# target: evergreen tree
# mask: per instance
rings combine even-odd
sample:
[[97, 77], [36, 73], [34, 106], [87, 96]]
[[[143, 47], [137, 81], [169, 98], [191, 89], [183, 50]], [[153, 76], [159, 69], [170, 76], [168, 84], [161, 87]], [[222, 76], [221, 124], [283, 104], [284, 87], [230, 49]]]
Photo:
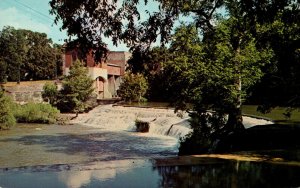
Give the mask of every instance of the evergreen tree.
[[77, 113], [79, 112], [83, 112], [87, 107], [84, 103], [88, 100], [94, 90], [93, 85], [93, 81], [88, 74], [88, 69], [85, 67], [83, 65], [78, 59], [77, 61], [73, 63], [70, 69], [69, 75], [64, 78], [63, 81], [63, 87], [59, 95], [59, 97], [58, 108], [62, 111], [73, 111]]

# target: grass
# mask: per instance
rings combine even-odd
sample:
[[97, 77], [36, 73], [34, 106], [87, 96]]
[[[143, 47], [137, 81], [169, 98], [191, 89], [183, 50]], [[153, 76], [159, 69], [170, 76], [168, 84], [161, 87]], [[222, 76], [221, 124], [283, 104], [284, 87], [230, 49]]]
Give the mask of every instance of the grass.
[[292, 112], [292, 114], [289, 118], [284, 115], [284, 112], [285, 114], [287, 108], [282, 107], [278, 107], [272, 110], [270, 113], [264, 114], [257, 111], [257, 106], [255, 105], [244, 105], [243, 108], [243, 113], [247, 115], [251, 115], [263, 117], [273, 120], [275, 123], [280, 124], [299, 124], [300, 126], [300, 110], [296, 110]]

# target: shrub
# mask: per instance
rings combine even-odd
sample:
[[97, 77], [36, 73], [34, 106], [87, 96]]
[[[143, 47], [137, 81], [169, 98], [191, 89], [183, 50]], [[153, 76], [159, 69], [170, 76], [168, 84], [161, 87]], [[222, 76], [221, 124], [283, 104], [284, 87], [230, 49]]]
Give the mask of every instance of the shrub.
[[29, 104], [21, 105], [15, 105], [14, 114], [15, 117], [19, 123], [43, 123], [50, 124], [55, 123], [57, 119], [59, 114], [59, 110], [56, 109], [58, 108], [53, 107], [49, 104], [33, 103], [27, 103]]
[[131, 102], [134, 101], [140, 102], [142, 101], [146, 101], [146, 99], [142, 97], [146, 94], [148, 87], [148, 83], [144, 76], [141, 74], [134, 74], [130, 73], [132, 74], [127, 74], [124, 76], [124, 80], [120, 87], [118, 91], [118, 94], [123, 100]]
[[225, 135], [223, 132], [225, 121], [223, 114], [212, 113], [214, 112], [209, 113], [205, 111], [201, 112], [203, 113], [198, 113], [194, 112], [190, 113], [190, 124], [193, 130], [193, 131], [184, 137], [180, 139], [179, 155], [184, 155], [201, 154], [206, 153], [213, 152], [219, 139]]
[[44, 100], [48, 102], [52, 105], [56, 105], [57, 101], [58, 89], [56, 84], [52, 83], [46, 83], [43, 87], [43, 89], [42, 96]]
[[12, 108], [12, 102], [10, 98], [3, 93], [1, 86], [0, 88], [0, 130], [7, 129], [8, 129], [12, 126], [16, 124], [16, 120], [14, 116], [13, 117]]

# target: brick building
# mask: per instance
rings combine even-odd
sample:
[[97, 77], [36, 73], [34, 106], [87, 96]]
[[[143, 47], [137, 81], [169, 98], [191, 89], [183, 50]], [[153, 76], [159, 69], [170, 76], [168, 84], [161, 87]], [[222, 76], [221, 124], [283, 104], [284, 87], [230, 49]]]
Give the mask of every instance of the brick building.
[[[107, 55], [107, 59], [99, 63], [95, 62], [91, 52], [86, 55], [86, 65], [89, 71], [89, 74], [94, 81], [95, 79], [94, 85], [96, 94], [97, 94], [99, 99], [104, 99], [117, 97], [117, 91], [124, 75], [127, 62], [131, 55], [129, 52], [119, 51], [110, 51]], [[69, 50], [65, 52], [63, 59], [63, 74], [68, 76], [70, 65], [78, 59], [80, 52], [76, 49], [72, 49], [74, 50]]]

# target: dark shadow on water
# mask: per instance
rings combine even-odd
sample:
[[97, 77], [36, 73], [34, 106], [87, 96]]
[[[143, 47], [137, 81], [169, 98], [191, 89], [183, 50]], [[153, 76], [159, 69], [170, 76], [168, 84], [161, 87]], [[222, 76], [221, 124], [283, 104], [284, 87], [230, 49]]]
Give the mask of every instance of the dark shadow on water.
[[264, 163], [252, 162], [248, 162], [226, 161], [228, 162], [216, 164], [196, 165], [168, 166], [158, 166], [153, 169], [158, 171], [161, 177], [159, 187], [214, 187], [218, 188], [220, 187], [224, 188], [239, 187], [243, 188], [270, 187], [300, 187], [300, 167], [298, 166], [277, 165]]
[[273, 150], [295, 149], [300, 148], [300, 125], [289, 124], [285, 125], [279, 124], [272, 124], [268, 125], [260, 126], [255, 126], [245, 130], [237, 131], [223, 138], [218, 145], [215, 152], [221, 153], [225, 152], [244, 151]]
[[284, 119], [286, 120], [279, 120], [273, 121], [277, 124], [284, 124], [282, 125], [289, 124], [296, 125], [300, 125], [300, 121], [296, 121], [288, 119]]
[[141, 137], [129, 132], [100, 132], [102, 133], [78, 134], [64, 134], [64, 133], [52, 135], [33, 135], [23, 136], [19, 138], [15, 138], [1, 139], [0, 142], [17, 142], [17, 144], [30, 145], [39, 145], [44, 147], [46, 152], [56, 152], [63, 153], [69, 155], [83, 154], [91, 157], [95, 157], [96, 161], [98, 157], [100, 160], [111, 160], [126, 159], [143, 157], [147, 156], [166, 155], [175, 155], [176, 153], [170, 148], [165, 149], [160, 147], [162, 141], [154, 137]]

